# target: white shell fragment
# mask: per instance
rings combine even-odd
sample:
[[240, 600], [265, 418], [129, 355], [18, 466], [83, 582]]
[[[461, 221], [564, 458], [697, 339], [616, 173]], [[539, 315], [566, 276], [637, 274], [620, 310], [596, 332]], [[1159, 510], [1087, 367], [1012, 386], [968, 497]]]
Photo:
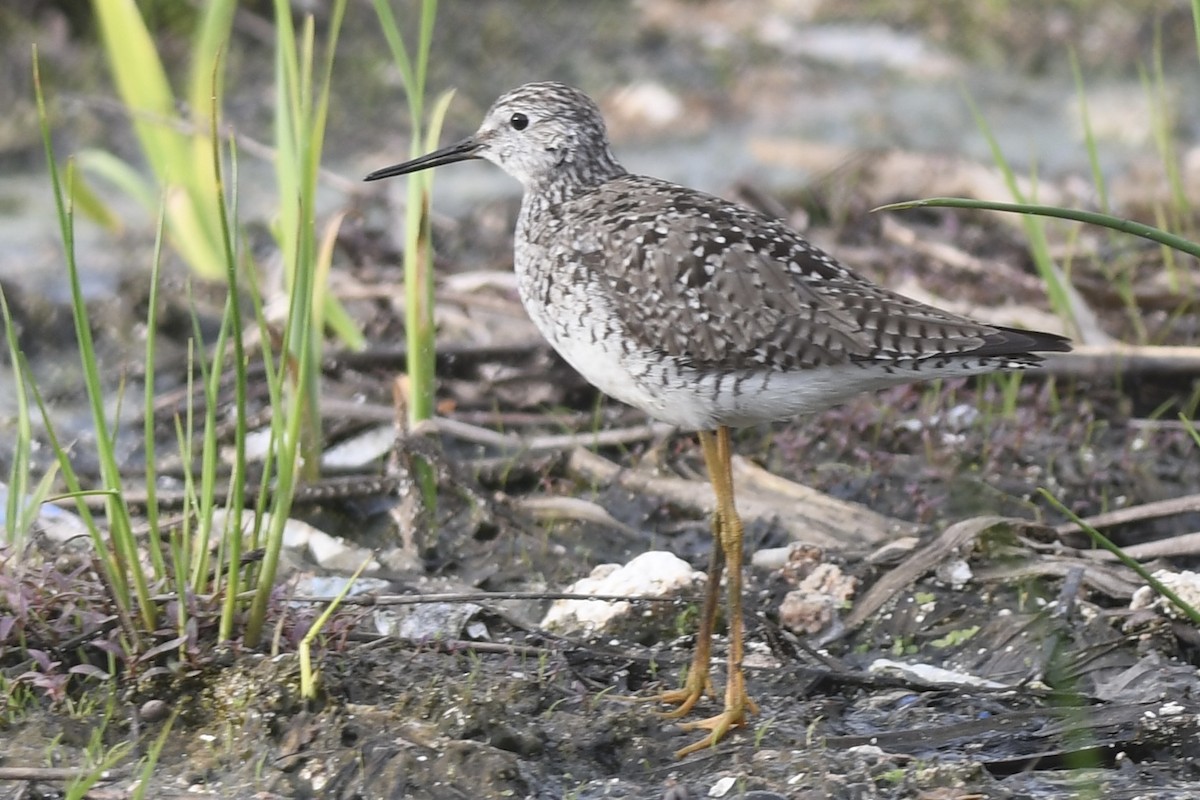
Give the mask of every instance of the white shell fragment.
[[[597, 566], [588, 577], [581, 579], [565, 589], [568, 593], [608, 596], [637, 596], [668, 597], [688, 591], [704, 580], [704, 574], [692, 569], [689, 564], [671, 553], [660, 551], [651, 551], [638, 556], [624, 566], [611, 564]], [[562, 630], [601, 630], [614, 620], [629, 613], [632, 604], [620, 601], [560, 600], [553, 604], [542, 621], [542, 626]]]

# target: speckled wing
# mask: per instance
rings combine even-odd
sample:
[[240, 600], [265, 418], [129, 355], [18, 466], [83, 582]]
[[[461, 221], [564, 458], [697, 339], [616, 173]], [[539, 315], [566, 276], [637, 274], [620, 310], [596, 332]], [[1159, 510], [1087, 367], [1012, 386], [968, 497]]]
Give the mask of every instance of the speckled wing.
[[631, 338], [644, 348], [664, 353], [700, 369], [741, 371], [762, 369], [787, 371], [860, 362], [891, 363], [978, 351], [1001, 336], [1001, 331], [917, 302], [865, 281], [778, 221], [694, 190], [640, 176], [622, 176], [603, 185], [590, 200], [592, 210], [609, 218], [599, 227], [610, 232], [609, 246], [588, 259], [610, 287], [609, 299]]

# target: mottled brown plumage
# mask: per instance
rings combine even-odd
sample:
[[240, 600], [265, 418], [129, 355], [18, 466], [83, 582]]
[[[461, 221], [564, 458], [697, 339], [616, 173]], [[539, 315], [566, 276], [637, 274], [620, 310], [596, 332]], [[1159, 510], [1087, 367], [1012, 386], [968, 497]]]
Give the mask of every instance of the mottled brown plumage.
[[516, 230], [514, 263], [522, 302], [534, 323], [563, 357], [600, 390], [676, 426], [698, 430], [717, 496], [714, 529], [717, 540], [695, 659], [684, 688], [658, 698], [678, 705], [681, 716], [710, 688], [708, 654], [723, 563], [729, 565], [730, 645], [728, 684], [723, 714], [691, 726], [711, 733], [681, 754], [712, 744], [758, 709], [746, 692], [742, 670], [741, 567], [742, 527], [733, 503], [728, 428], [819, 411], [859, 393], [899, 383], [1032, 367], [1041, 362], [1038, 352], [1070, 350], [1068, 340], [1056, 335], [990, 326], [908, 299], [862, 278], [779, 221], [708, 194], [657, 179], [628, 173], [613, 156], [599, 109], [584, 93], [559, 83], [531, 83], [499, 97], [473, 137], [419, 159], [372, 173], [368, 181], [477, 157], [493, 161], [522, 183], [525, 191]]

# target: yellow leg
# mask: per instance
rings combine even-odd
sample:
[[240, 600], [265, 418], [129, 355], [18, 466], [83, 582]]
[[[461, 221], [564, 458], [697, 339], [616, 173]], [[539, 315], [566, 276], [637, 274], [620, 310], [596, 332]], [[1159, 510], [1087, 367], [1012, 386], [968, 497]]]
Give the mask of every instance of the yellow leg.
[[714, 696], [710, 667], [712, 633], [715, 626], [720, 585], [724, 564], [724, 553], [719, 544], [719, 514], [714, 514], [713, 521], [714, 542], [710, 556], [706, 592], [693, 658], [684, 685], [676, 690], [665, 692], [651, 699], [657, 702], [677, 705], [677, 708], [662, 715], [669, 719], [677, 719], [687, 715], [702, 695]]
[[[716, 497], [714, 528], [718, 533], [714, 548], [721, 547], [728, 570], [728, 599], [729, 649], [725, 707], [721, 714], [701, 721], [683, 724], [684, 730], [707, 730], [709, 735], [676, 752], [678, 758], [718, 743], [730, 729], [744, 725], [748, 714], [757, 714], [759, 710], [754, 700], [747, 694], [742, 666], [744, 653], [744, 627], [741, 602], [742, 592], [743, 526], [735, 508], [732, 478], [730, 434], [728, 427], [721, 427], [715, 432], [700, 432], [700, 441]], [[707, 637], [697, 643], [697, 659], [701, 654], [701, 643], [707, 651]], [[709, 587], [711, 597], [717, 583], [713, 582]], [[705, 634], [704, 620], [700, 634]], [[711, 636], [711, 622], [706, 632]], [[715, 617], [715, 598], [712, 611]]]

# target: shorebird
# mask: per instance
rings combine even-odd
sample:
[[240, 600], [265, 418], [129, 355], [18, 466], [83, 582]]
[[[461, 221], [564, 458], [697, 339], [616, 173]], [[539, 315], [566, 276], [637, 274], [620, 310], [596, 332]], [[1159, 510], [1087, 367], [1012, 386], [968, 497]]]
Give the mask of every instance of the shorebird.
[[778, 220], [713, 195], [625, 170], [612, 153], [600, 109], [584, 92], [554, 81], [524, 84], [496, 99], [475, 135], [419, 158], [370, 173], [368, 182], [470, 159], [490, 160], [520, 182], [525, 190], [515, 230], [514, 263], [520, 297], [532, 321], [560, 355], [602, 392], [684, 430], [697, 431], [715, 495], [714, 545], [694, 657], [682, 687], [649, 698], [677, 706], [667, 716], [681, 718], [706, 694], [713, 695], [710, 660], [722, 573], [727, 571], [728, 663], [723, 711], [710, 718], [683, 724], [706, 734], [676, 754], [681, 757], [714, 744], [760, 709], [745, 688], [742, 603], [743, 526], [736, 510], [732, 478], [730, 429], [819, 412], [858, 394], [901, 383], [1030, 368], [1042, 362], [1038, 353], [1070, 350], [1069, 340], [1057, 335], [989, 325], [906, 298], [861, 277]]

